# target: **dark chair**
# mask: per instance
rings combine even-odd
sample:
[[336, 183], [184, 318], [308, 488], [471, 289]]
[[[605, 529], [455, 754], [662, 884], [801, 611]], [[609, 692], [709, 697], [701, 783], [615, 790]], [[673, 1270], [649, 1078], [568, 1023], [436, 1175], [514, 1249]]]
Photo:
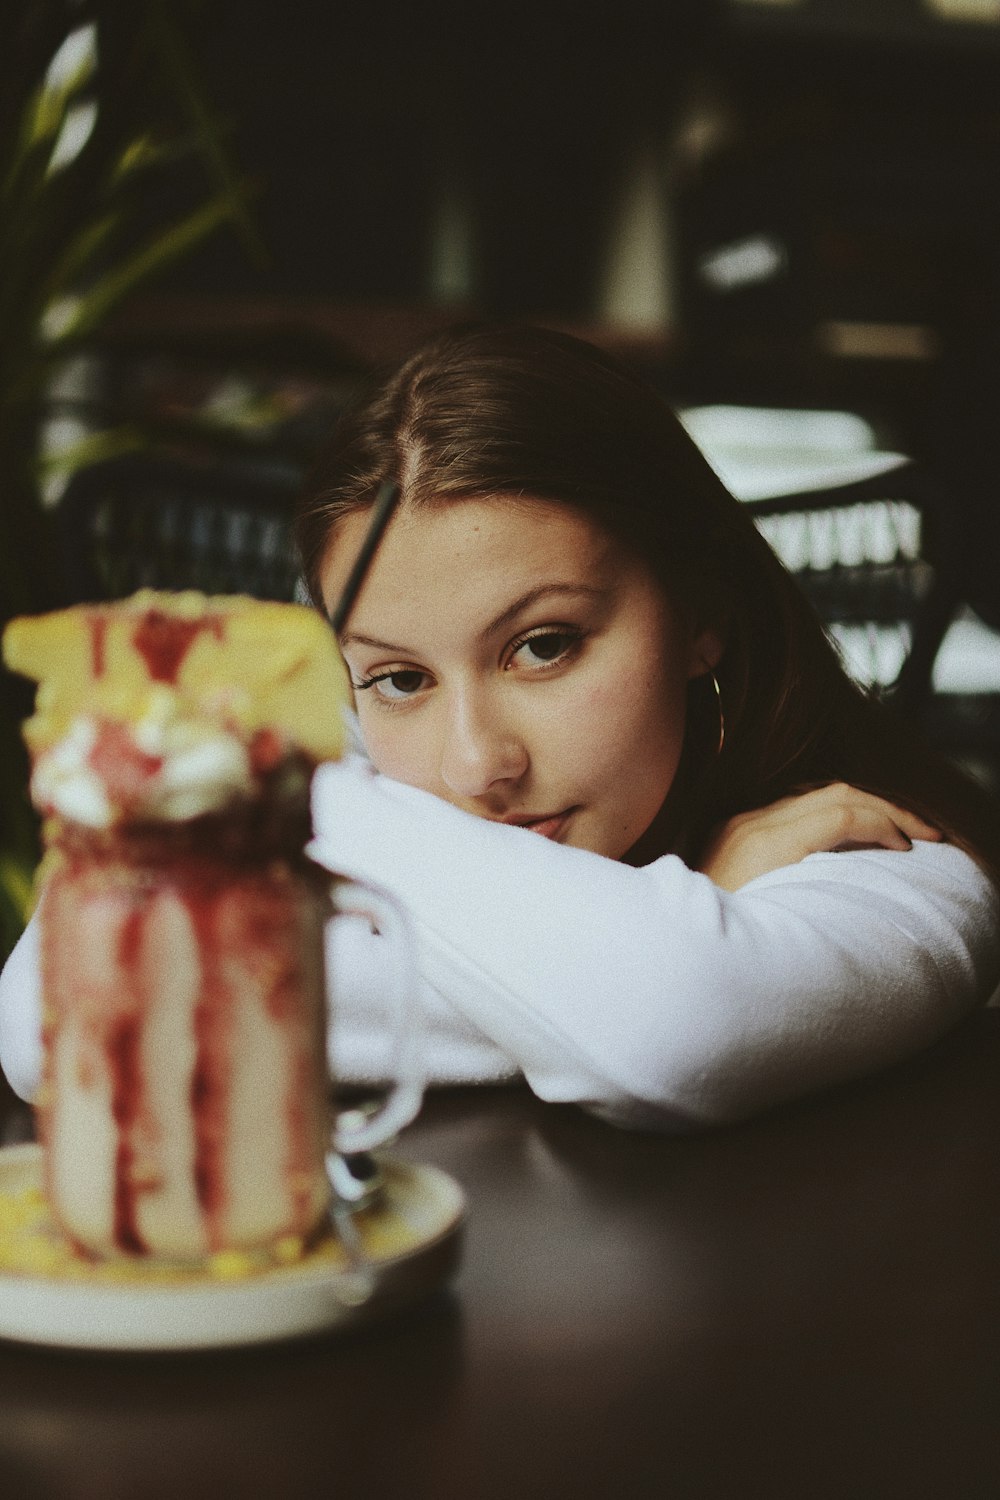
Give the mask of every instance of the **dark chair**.
[[907, 460], [890, 469], [853, 482], [750, 501], [757, 524], [796, 577], [857, 678], [893, 704], [899, 713], [920, 725], [938, 747], [1000, 789], [1000, 654], [990, 682], [967, 691], [936, 683], [935, 667], [949, 629], [970, 609], [977, 618], [975, 627], [990, 645], [1000, 620], [970, 584], [962, 522], [964, 509], [924, 464]]
[[[904, 462], [892, 469], [850, 482], [748, 501], [759, 528], [792, 572], [832, 635], [847, 647], [857, 677], [883, 692], [890, 692], [915, 709], [929, 688], [931, 666], [948, 622], [932, 604], [942, 585], [926, 553], [926, 520], [938, 497], [931, 479], [913, 463]], [[894, 649], [880, 650], [880, 641], [894, 640]], [[869, 660], [863, 660], [866, 637]]]
[[211, 593], [243, 593], [266, 599], [291, 600], [295, 594], [297, 574], [291, 538], [292, 510], [303, 473], [292, 461], [241, 455], [208, 456], [138, 453], [97, 463], [74, 474], [57, 507], [67, 593], [76, 602], [121, 598], [143, 587], [173, 590], [196, 589]]

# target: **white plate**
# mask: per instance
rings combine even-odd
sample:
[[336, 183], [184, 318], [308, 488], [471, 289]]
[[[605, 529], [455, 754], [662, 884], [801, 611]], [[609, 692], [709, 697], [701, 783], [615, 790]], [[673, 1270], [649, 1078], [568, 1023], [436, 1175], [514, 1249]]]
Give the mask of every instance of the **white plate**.
[[[370, 1276], [370, 1295], [358, 1304], [355, 1280], [347, 1270], [314, 1254], [293, 1266], [263, 1272], [245, 1279], [141, 1285], [0, 1270], [0, 1337], [23, 1342], [77, 1348], [151, 1351], [255, 1344], [353, 1326], [412, 1301], [440, 1284], [457, 1267], [465, 1208], [464, 1196], [456, 1181], [437, 1168], [381, 1158], [386, 1188], [377, 1210], [370, 1210], [359, 1227]], [[15, 1194], [42, 1184], [41, 1147], [31, 1144], [0, 1149], [0, 1193]]]

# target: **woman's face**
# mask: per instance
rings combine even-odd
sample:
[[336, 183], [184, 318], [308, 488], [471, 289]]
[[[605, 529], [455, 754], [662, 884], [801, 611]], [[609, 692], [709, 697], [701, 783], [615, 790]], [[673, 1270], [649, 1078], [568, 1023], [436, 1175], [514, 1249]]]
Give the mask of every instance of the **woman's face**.
[[[645, 564], [586, 517], [554, 503], [498, 497], [401, 508], [389, 525], [342, 636], [364, 739], [374, 764], [383, 774], [427, 791], [477, 816], [519, 824], [557, 841], [618, 859], [626, 854], [654, 820], [674, 779], [683, 744], [687, 681], [713, 667], [722, 651], [716, 632], [696, 626], [668, 602]], [[338, 525], [321, 572], [324, 600], [332, 610], [370, 520], [368, 511], [348, 515]]]

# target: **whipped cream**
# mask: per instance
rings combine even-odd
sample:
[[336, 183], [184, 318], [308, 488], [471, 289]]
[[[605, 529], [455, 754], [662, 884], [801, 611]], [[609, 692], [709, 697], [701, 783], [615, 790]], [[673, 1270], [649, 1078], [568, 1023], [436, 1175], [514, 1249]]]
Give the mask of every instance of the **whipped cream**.
[[47, 812], [55, 812], [71, 821], [95, 828], [109, 828], [114, 820], [113, 809], [100, 777], [88, 766], [88, 758], [97, 741], [97, 724], [91, 719], [81, 717], [74, 721], [67, 736], [36, 760], [31, 779], [31, 796], [36, 806]]
[[132, 819], [173, 822], [186, 821], [253, 796], [258, 785], [249, 747], [237, 732], [185, 712], [180, 696], [165, 686], [152, 687], [144, 712], [132, 725], [117, 724], [84, 714], [74, 718], [65, 737], [36, 757], [31, 780], [32, 801], [45, 812], [98, 830]]

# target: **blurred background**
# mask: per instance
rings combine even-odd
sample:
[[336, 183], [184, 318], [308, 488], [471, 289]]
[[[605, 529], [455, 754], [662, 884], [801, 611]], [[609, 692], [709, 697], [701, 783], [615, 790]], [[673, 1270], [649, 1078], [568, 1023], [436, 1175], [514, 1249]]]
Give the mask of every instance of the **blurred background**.
[[[142, 0], [8, 0], [0, 78], [0, 515], [0, 616], [128, 593], [145, 584], [294, 596], [287, 526], [297, 487], [338, 410], [369, 371], [398, 361], [436, 326], [482, 314], [561, 326], [615, 350], [656, 382], [807, 591], [859, 680], [889, 696], [951, 756], [1000, 791], [1000, 527], [995, 489], [1000, 137], [1000, 0], [659, 0], [479, 7], [430, 1], [402, 7]], [[0, 957], [24, 919], [36, 846], [17, 725], [29, 702], [24, 684], [0, 677]]]

